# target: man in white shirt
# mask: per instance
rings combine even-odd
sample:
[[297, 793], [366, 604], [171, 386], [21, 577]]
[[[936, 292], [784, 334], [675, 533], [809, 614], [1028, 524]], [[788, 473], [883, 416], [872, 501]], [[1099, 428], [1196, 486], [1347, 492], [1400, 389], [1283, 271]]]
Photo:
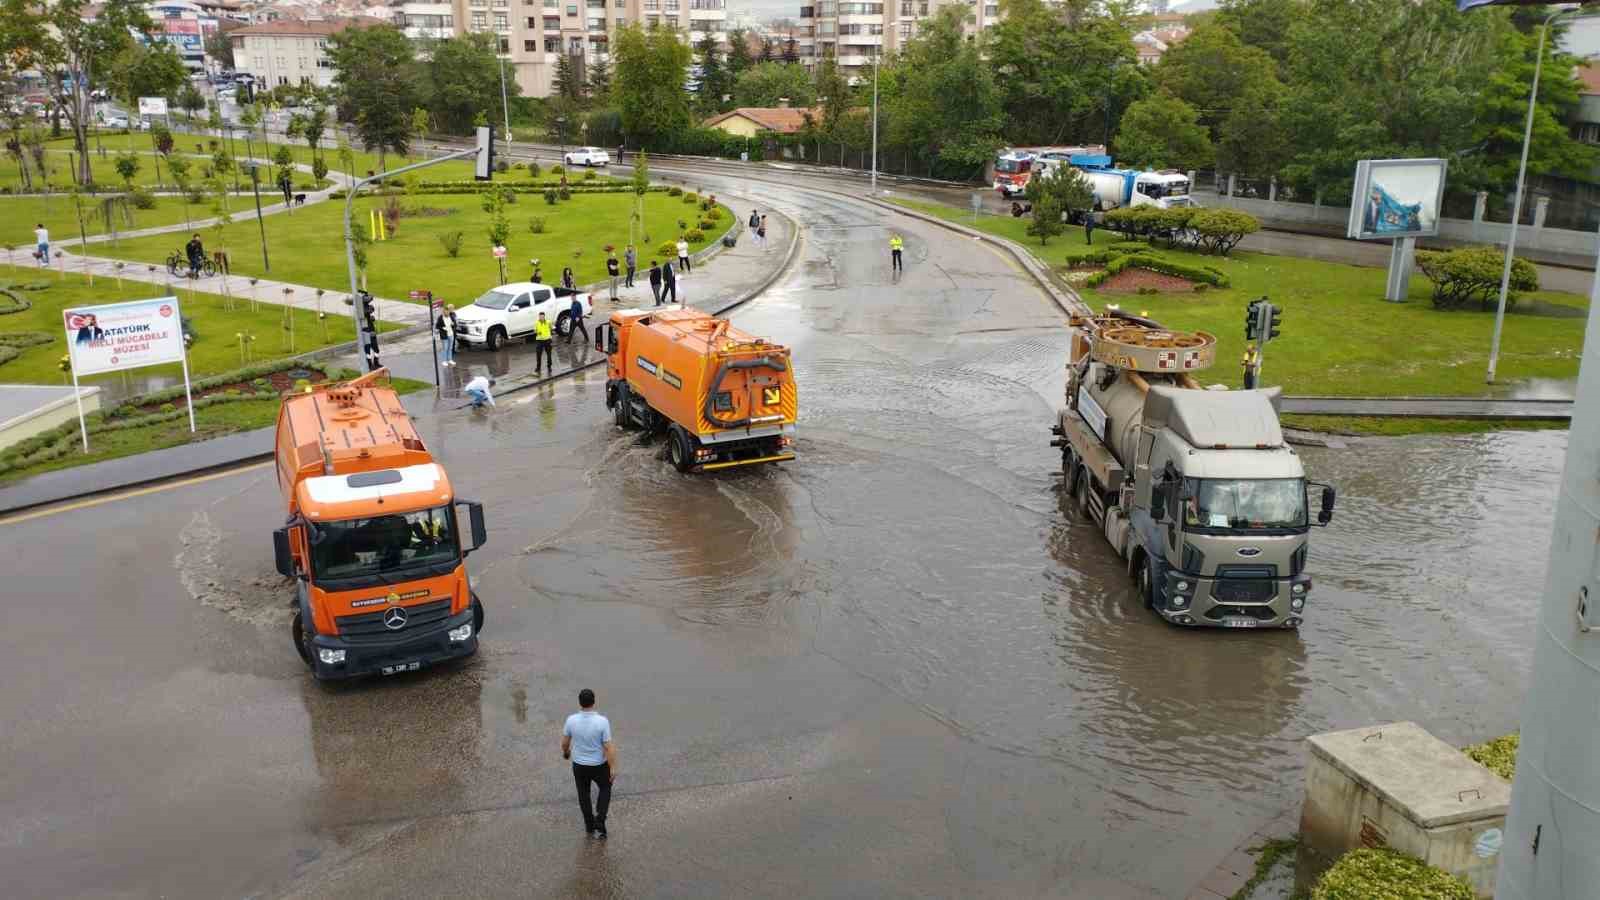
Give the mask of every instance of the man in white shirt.
[[676, 243], [676, 249], [678, 256], [678, 270], [680, 274], [691, 270], [689, 252], [689, 245], [685, 237], [681, 236]]
[[489, 389], [497, 382], [482, 375], [478, 375], [469, 381], [463, 388], [463, 392], [470, 399], [472, 408], [480, 408], [485, 405], [492, 406], [496, 405]]
[[[568, 717], [564, 725], [561, 746], [563, 759], [570, 759], [586, 830], [591, 837], [603, 840], [607, 838], [606, 821], [612, 784], [616, 776], [616, 758], [609, 720], [594, 710], [595, 696], [592, 690], [585, 688], [579, 692], [580, 711]], [[590, 790], [591, 783], [599, 786], [597, 802], [592, 809]]]
[[49, 233], [43, 223], [38, 223], [35, 230], [36, 246], [36, 256], [41, 267], [47, 267], [49, 263]]

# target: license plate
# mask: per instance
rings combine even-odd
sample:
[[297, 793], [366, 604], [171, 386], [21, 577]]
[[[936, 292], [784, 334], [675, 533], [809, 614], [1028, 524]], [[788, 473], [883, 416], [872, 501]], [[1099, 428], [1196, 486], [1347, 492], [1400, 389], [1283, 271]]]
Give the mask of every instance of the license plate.
[[1253, 618], [1247, 617], [1227, 617], [1222, 620], [1223, 627], [1234, 628], [1251, 628], [1258, 627], [1258, 621]]
[[411, 671], [416, 671], [420, 669], [420, 661], [414, 661], [406, 663], [381, 667], [381, 674], [388, 675]]

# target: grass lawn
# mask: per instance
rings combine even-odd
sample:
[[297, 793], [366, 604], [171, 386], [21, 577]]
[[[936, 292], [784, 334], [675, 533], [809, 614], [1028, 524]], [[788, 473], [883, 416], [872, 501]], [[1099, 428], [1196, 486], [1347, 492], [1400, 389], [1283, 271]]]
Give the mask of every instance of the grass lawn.
[[[499, 281], [486, 233], [489, 217], [473, 194], [421, 194], [401, 199], [409, 206], [430, 208], [430, 214], [403, 217], [395, 238], [369, 246], [369, 288], [379, 296], [404, 300], [410, 290], [426, 289], [453, 303], [469, 302]], [[572, 266], [579, 284], [597, 281], [605, 275], [605, 244], [617, 245], [619, 259], [626, 241], [633, 194], [574, 194], [571, 200], [550, 206], [537, 194], [520, 194], [509, 210], [508, 273], [512, 281], [529, 277], [528, 259], [540, 257], [546, 281], [558, 282], [563, 266]], [[273, 278], [345, 292], [349, 287], [342, 245], [343, 203], [331, 202], [265, 218]], [[639, 248], [640, 270], [646, 269], [658, 244], [677, 235], [677, 220], [687, 220], [692, 227], [701, 214], [698, 208], [661, 192], [647, 194], [645, 219], [654, 240]], [[256, 224], [253, 220], [236, 223], [228, 229], [227, 245], [234, 248], [234, 272], [261, 275]], [[137, 261], [161, 262], [176, 246], [171, 235], [122, 241], [119, 248], [99, 245], [95, 252]], [[460, 231], [465, 237], [459, 257], [448, 257], [438, 238]], [[358, 198], [353, 220], [366, 223], [369, 211], [382, 205], [379, 198]], [[718, 238], [733, 219], [725, 208], [718, 229], [691, 247], [697, 249]], [[532, 234], [528, 224], [533, 217], [544, 218], [545, 232]], [[207, 246], [218, 243], [212, 232], [206, 232]]]
[[[0, 282], [14, 286], [13, 291], [32, 304], [31, 310], [0, 316], [0, 344], [6, 336], [26, 332], [42, 333], [51, 337], [51, 343], [25, 348], [18, 357], [0, 364], [0, 383], [65, 384], [59, 361], [67, 351], [62, 311], [69, 306], [118, 302], [166, 295], [165, 286], [127, 280], [119, 290], [115, 279], [98, 278], [91, 287], [82, 275], [69, 272], [64, 279], [29, 268], [0, 266]], [[249, 349], [252, 363], [290, 355], [285, 308], [262, 303], [252, 313], [247, 299], [236, 300], [233, 312], [225, 309], [225, 297], [179, 290], [180, 310], [198, 337], [189, 352], [191, 377], [196, 378], [241, 367], [238, 332], [256, 336]], [[331, 294], [327, 303], [326, 336], [314, 310], [293, 310], [294, 353], [353, 340], [353, 325], [346, 306]], [[169, 365], [136, 370], [138, 375], [181, 378], [181, 366]], [[84, 384], [121, 379], [121, 372], [84, 378]], [[44, 290], [15, 291], [15, 285], [48, 284]], [[0, 295], [0, 308], [9, 307], [11, 302]], [[241, 291], [248, 289], [241, 278], [237, 280]], [[400, 326], [383, 323], [384, 331]]]
[[1284, 414], [1280, 419], [1284, 427], [1303, 430], [1338, 434], [1396, 436], [1417, 434], [1474, 433], [1490, 431], [1567, 429], [1567, 422], [1506, 419], [1465, 419], [1410, 417], [1317, 416], [1311, 415]]
[[[80, 229], [76, 204], [71, 196], [64, 194], [46, 196], [0, 197], [0, 213], [4, 213], [4, 225], [0, 227], [0, 246], [16, 247], [14, 262], [29, 262], [34, 243], [34, 227], [42, 222], [49, 231], [54, 249], [79, 237]], [[156, 206], [149, 210], [127, 208], [132, 220], [131, 226], [122, 211], [114, 211], [118, 232], [185, 222], [185, 210], [180, 197], [173, 196], [156, 197]], [[84, 194], [81, 199], [85, 220], [84, 233], [90, 236], [109, 232], [101, 200]], [[198, 220], [210, 217], [210, 202], [187, 206], [189, 219]], [[244, 208], [239, 198], [232, 198], [232, 209], [236, 215]]]
[[[1417, 395], [1483, 395], [1494, 311], [1434, 311], [1429, 281], [1413, 277], [1407, 304], [1384, 302], [1385, 270], [1290, 257], [1236, 251], [1226, 258], [1164, 249], [1158, 254], [1190, 266], [1209, 265], [1225, 271], [1233, 283], [1229, 289], [1190, 294], [1119, 294], [1080, 288], [1084, 300], [1097, 309], [1113, 303], [1148, 314], [1172, 328], [1209, 331], [1218, 337], [1218, 362], [1203, 380], [1239, 385], [1242, 375], [1238, 362], [1244, 351], [1243, 319], [1248, 301], [1264, 295], [1284, 310], [1282, 333], [1264, 352], [1263, 381], [1297, 395], [1396, 396]], [[1546, 291], [1525, 295], [1505, 320], [1498, 374], [1503, 384], [1530, 378], [1572, 379], [1578, 372], [1588, 298]], [[1086, 250], [1081, 228], [1072, 228], [1043, 247], [1025, 233], [1026, 220], [982, 215], [977, 228], [1018, 241], [1045, 262], [1059, 266], [1067, 254]], [[903, 205], [970, 225], [971, 214], [940, 205], [900, 201]], [[1112, 232], [1099, 231], [1096, 247], [1118, 239]], [[1484, 422], [1469, 430], [1485, 430]]]

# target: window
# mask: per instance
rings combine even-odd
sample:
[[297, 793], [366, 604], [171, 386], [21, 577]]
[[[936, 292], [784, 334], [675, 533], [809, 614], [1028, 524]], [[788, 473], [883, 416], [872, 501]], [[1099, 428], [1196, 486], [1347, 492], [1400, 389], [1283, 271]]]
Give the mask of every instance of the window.
[[500, 36], [498, 40], [499, 46], [499, 53], [504, 55], [510, 53], [510, 39], [504, 36]]
[[660, 23], [660, 17], [657, 15], [650, 15], [646, 17], [647, 19], [647, 27], [652, 28], [658, 27]]
[[898, 24], [898, 33], [900, 38], [907, 39], [912, 35], [913, 27], [911, 22], [902, 22]]
[[1592, 144], [1600, 143], [1600, 124], [1592, 123], [1585, 123], [1580, 126], [1578, 136], [1578, 140], [1583, 143]]
[[1183, 504], [1185, 530], [1206, 529], [1239, 530], [1290, 529], [1305, 528], [1308, 523], [1304, 480], [1295, 478], [1276, 479], [1185, 479], [1186, 493], [1191, 495]]
[[527, 17], [525, 26], [527, 30], [537, 30], [539, 27], [538, 20], [533, 17]]
[[681, 9], [679, 0], [667, 0], [665, 7], [665, 12], [677, 14]]
[[524, 39], [524, 53], [534, 53], [538, 51], [538, 41], [530, 39]]
[[997, 18], [999, 14], [999, 9], [997, 4], [986, 4], [984, 8], [985, 17], [989, 19]]
[[643, 5], [643, 9], [647, 11], [659, 11], [660, 7], [660, 0], [644, 0]]
[[913, 15], [914, 4], [908, 0], [905, 0], [905, 2], [901, 2], [899, 15], [903, 17], [909, 17]]
[[543, 0], [543, 6], [547, 9], [559, 9], [559, 0]]
[[326, 58], [322, 58], [317, 61], [317, 68], [330, 69], [333, 67], [330, 59]]
[[817, 25], [817, 35], [833, 36], [836, 32], [836, 25], [831, 22], [822, 22]]
[[497, 31], [507, 30], [509, 26], [507, 14], [503, 13], [494, 13], [494, 26]]
[[597, 10], [605, 10], [605, 0], [587, 0], [586, 4], [588, 9]]
[[487, 24], [487, 13], [475, 11], [471, 13], [471, 28], [475, 30], [481, 30], [485, 28]]
[[589, 41], [588, 50], [591, 58], [598, 58], [605, 54], [607, 45], [605, 41]]
[[566, 15], [569, 17], [576, 17], [578, 13], [578, 8], [576, 4], [568, 4], [566, 8]]
[[568, 50], [570, 54], [581, 54], [583, 47], [583, 38], [576, 36], [570, 36], [568, 40]]
[[313, 577], [319, 580], [370, 576], [385, 572], [455, 561], [460, 555], [455, 532], [454, 517], [448, 507], [312, 525], [320, 537], [312, 546]]
[[492, 0], [493, 7], [498, 8], [506, 8], [508, 5], [508, 0]]
[[560, 28], [560, 18], [553, 16], [546, 16], [543, 20], [543, 26], [545, 30], [551, 30], [558, 31]]
[[621, 10], [626, 8], [626, 0], [615, 0], [614, 5], [615, 8]]
[[605, 31], [605, 20], [602, 18], [590, 18], [587, 23], [587, 27], [589, 31], [597, 31], [601, 32]]
[[560, 52], [560, 37], [546, 37], [544, 41], [544, 49], [546, 53], [556, 53]]

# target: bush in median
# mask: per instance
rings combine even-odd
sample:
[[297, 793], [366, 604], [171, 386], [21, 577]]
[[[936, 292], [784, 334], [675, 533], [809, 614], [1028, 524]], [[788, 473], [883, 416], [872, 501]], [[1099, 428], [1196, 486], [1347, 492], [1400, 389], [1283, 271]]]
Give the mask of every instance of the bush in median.
[[[1504, 252], [1496, 248], [1479, 246], [1445, 251], [1417, 251], [1416, 256], [1417, 267], [1433, 284], [1432, 303], [1436, 309], [1459, 309], [1475, 298], [1479, 301], [1481, 310], [1487, 310], [1492, 299], [1497, 299], [1504, 261]], [[1539, 286], [1538, 273], [1534, 265], [1523, 258], [1514, 258], [1507, 298], [1508, 305], [1515, 305], [1516, 292], [1537, 290]]]
[[1475, 900], [1475, 894], [1469, 883], [1461, 878], [1431, 866], [1413, 857], [1391, 850], [1359, 849], [1346, 854], [1321, 876], [1311, 891], [1311, 900], [1371, 900], [1378, 897], [1387, 900]]
[[1191, 234], [1191, 240], [1196, 246], [1218, 255], [1226, 255], [1245, 236], [1260, 230], [1260, 221], [1252, 215], [1229, 209], [1191, 209], [1185, 223]]
[[1520, 740], [1520, 733], [1514, 733], [1482, 743], [1464, 748], [1463, 752], [1472, 759], [1508, 781], [1514, 779]]
[[657, 255], [664, 260], [669, 261], [676, 259], [677, 254], [675, 241], [668, 240], [661, 243], [658, 247]]

